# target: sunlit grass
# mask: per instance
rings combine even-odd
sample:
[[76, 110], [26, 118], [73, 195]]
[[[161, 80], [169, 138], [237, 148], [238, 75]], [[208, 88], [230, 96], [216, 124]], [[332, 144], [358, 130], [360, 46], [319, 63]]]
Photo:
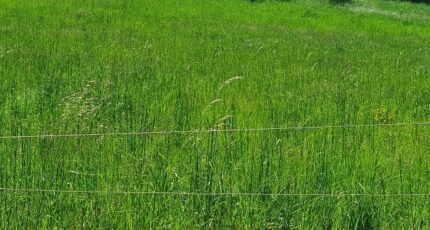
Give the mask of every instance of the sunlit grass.
[[[0, 136], [190, 130], [429, 122], [430, 115], [430, 34], [428, 6], [386, 1], [355, 1], [351, 4], [334, 5], [323, 1], [199, 1], [191, 0], [166, 2], [145, 0], [123, 1], [20, 1], [5, 0], [0, 3]], [[0, 188], [59, 190], [218, 193], [336, 194], [332, 196], [250, 196], [230, 195], [208, 196], [186, 195], [102, 194], [46, 192], [39, 193], [0, 191], [0, 228], [214, 228], [219, 229], [300, 228], [426, 228], [429, 224], [429, 196], [345, 196], [341, 194], [428, 194], [429, 182], [430, 127], [425, 125], [397, 126], [329, 128], [323, 129], [145, 135], [141, 136], [113, 136], [0, 139]]]

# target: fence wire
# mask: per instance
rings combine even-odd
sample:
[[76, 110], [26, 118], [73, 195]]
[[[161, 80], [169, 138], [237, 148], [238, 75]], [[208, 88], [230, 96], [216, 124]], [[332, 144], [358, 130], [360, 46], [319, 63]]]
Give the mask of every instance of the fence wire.
[[[240, 192], [178, 192], [156, 191], [123, 191], [101, 190], [70, 190], [48, 189], [13, 188], [0, 187], [0, 192], [17, 193], [58, 193], [81, 194], [118, 195], [158, 195], [181, 196], [248, 196], [293, 197], [426, 197], [430, 198], [430, 193], [390, 193], [386, 194], [376, 193], [262, 193]], [[157, 135], [182, 134], [190, 134], [228, 132], [253, 132], [276, 131], [301, 130], [324, 129], [358, 128], [375, 127], [415, 126], [430, 125], [430, 122], [410, 122], [408, 123], [357, 124], [345, 125], [333, 125], [311, 126], [298, 126], [280, 127], [258, 128], [215, 129], [197, 130], [178, 130], [131, 132], [92, 133], [62, 134], [21, 135], [0, 136], [0, 139], [19, 139], [52, 138], [92, 137], [113, 136], [134, 136]]]
[[426, 197], [430, 198], [430, 193], [388, 193], [384, 194], [380, 193], [261, 193], [239, 192], [176, 192], [154, 191], [124, 191], [102, 190], [74, 190], [40, 189], [12, 188], [0, 188], [0, 191], [11, 193], [58, 193], [81, 194], [115, 195], [157, 195], [180, 196], [247, 196], [284, 197]]
[[61, 134], [51, 134], [29, 135], [20, 135], [0, 136], [0, 139], [41, 139], [54, 138], [93, 137], [116, 136], [139, 136], [158, 135], [181, 134], [201, 134], [205, 133], [248, 132], [280, 131], [297, 130], [329, 129], [361, 128], [372, 127], [384, 127], [407, 126], [421, 126], [430, 125], [430, 121], [428, 122], [421, 122], [399, 123], [363, 124], [337, 125], [306, 126], [300, 126], [278, 127], [254, 128], [241, 128], [223, 129], [183, 130], [176, 130], [154, 131], [130, 132], [90, 133]]

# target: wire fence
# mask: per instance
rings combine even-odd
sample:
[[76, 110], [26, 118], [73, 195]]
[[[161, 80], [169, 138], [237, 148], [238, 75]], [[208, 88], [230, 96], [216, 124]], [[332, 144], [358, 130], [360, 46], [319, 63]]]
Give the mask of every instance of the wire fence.
[[398, 123], [363, 124], [337, 125], [306, 126], [300, 126], [278, 127], [254, 128], [241, 128], [223, 129], [183, 130], [150, 131], [134, 132], [121, 132], [99, 133], [86, 133], [64, 134], [51, 134], [29, 135], [20, 135], [0, 136], [0, 139], [31, 139], [62, 138], [85, 137], [123, 136], [139, 136], [158, 135], [181, 134], [189, 134], [210, 133], [243, 132], [253, 132], [276, 131], [301, 130], [328, 129], [362, 128], [377, 127], [385, 127], [408, 126], [421, 126], [430, 125], [430, 121], [428, 122], [420, 122]]
[[115, 195], [157, 195], [180, 196], [251, 196], [280, 197], [356, 197], [354, 196], [361, 197], [426, 197], [430, 198], [430, 193], [384, 193], [386, 194], [378, 193], [261, 193], [239, 192], [174, 192], [152, 191], [122, 191], [100, 190], [67, 190], [45, 189], [34, 189], [12, 188], [0, 188], [0, 191], [12, 193], [58, 193], [81, 194]]
[[[426, 197], [430, 198], [430, 193], [390, 193], [386, 194], [376, 193], [262, 193], [240, 192], [177, 192], [155, 191], [123, 191], [101, 190], [70, 190], [48, 189], [13, 188], [0, 187], [0, 192], [17, 193], [58, 193], [81, 194], [118, 195], [158, 195], [181, 196], [254, 196], [287, 197]], [[214, 133], [231, 132], [253, 132], [276, 131], [301, 130], [324, 129], [360, 128], [373, 127], [417, 126], [430, 125], [430, 122], [411, 122], [407, 123], [397, 123], [365, 124], [337, 125], [307, 126], [274, 127], [264, 128], [247, 128], [225, 129], [188, 130], [153, 131], [141, 132], [122, 132], [100, 133], [54, 134], [28, 135], [22, 135], [0, 136], [0, 139], [23, 139], [46, 138], [61, 138], [84, 137], [120, 136], [134, 136], [157, 135], [182, 134]]]

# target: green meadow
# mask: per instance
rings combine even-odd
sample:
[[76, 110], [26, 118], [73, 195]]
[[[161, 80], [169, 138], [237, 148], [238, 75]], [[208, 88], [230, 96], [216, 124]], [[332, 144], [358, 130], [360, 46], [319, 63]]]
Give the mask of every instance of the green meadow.
[[399, 1], [357, 0], [344, 4], [321, 0], [261, 1], [229, 0], [0, 0], [0, 229], [428, 229], [430, 225], [430, 5]]

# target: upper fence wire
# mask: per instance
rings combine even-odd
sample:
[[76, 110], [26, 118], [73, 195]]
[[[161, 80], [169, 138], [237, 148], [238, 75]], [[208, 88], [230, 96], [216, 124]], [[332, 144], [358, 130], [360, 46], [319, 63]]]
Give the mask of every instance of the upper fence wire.
[[97, 133], [83, 133], [61, 134], [50, 134], [28, 135], [16, 135], [0, 136], [0, 139], [34, 139], [41, 138], [39, 139], [52, 138], [62, 138], [85, 137], [92, 137], [115, 136], [137, 136], [158, 135], [181, 134], [188, 134], [211, 133], [234, 132], [253, 132], [276, 131], [301, 130], [324, 129], [358, 128], [375, 127], [384, 127], [407, 126], [421, 126], [430, 125], [430, 121], [428, 122], [419, 122], [397, 123], [364, 124], [335, 125], [306, 126], [273, 127], [259, 128], [243, 128], [221, 129], [207, 129], [185, 130], [175, 130], [153, 131], [131, 132], [119, 132]]

